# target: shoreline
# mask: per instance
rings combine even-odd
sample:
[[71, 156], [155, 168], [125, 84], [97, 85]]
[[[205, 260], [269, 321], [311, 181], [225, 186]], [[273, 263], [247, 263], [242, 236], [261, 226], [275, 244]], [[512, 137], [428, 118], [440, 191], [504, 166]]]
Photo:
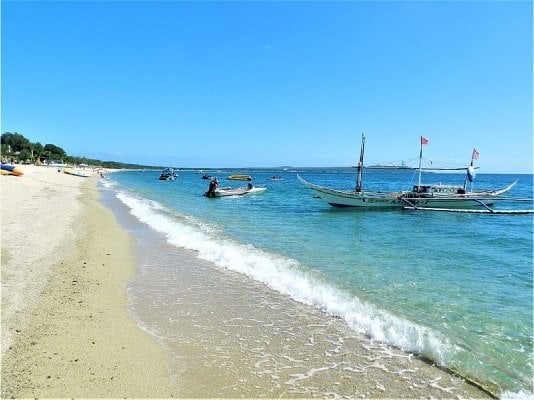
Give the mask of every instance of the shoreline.
[[476, 398], [494, 398], [487, 390], [452, 371], [436, 366], [434, 362], [373, 340], [351, 329], [342, 319], [327, 314], [317, 308], [291, 298], [244, 274], [217, 266], [209, 261], [200, 259], [197, 252], [170, 244], [164, 232], [157, 232], [133, 216], [128, 207], [110, 193], [106, 193], [104, 203], [116, 216], [119, 222], [133, 237], [141, 263], [135, 278], [129, 284], [132, 311], [141, 325], [160, 339], [170, 354], [172, 374], [181, 386], [178, 395], [188, 398], [283, 397], [317, 397], [333, 395], [352, 398], [421, 397], [447, 398], [453, 396]]
[[[136, 310], [146, 314], [133, 316], [128, 310], [129, 290], [142, 273], [138, 250], [134, 246], [134, 235], [121, 223], [118, 214], [102, 203], [96, 177], [86, 178], [71, 177], [53, 172], [49, 177], [60, 181], [43, 182], [55, 201], [63, 190], [73, 196], [72, 204], [54, 217], [56, 230], [67, 234], [66, 240], [58, 243], [56, 232], [48, 236], [57, 244], [33, 256], [45, 271], [42, 289], [21, 313], [29, 316], [26, 324], [16, 325], [12, 346], [2, 350], [2, 397], [170, 397], [185, 394], [189, 397], [241, 397], [259, 397], [268, 393], [293, 397], [299, 392], [272, 386], [273, 379], [283, 385], [288, 379], [295, 384], [316, 374], [313, 365], [323, 363], [323, 353], [338, 367], [326, 369], [324, 378], [313, 377], [314, 395], [329, 393], [382, 397], [416, 397], [432, 395], [439, 398], [454, 396], [492, 397], [487, 393], [457, 376], [400, 351], [370, 345], [338, 319], [272, 291], [262, 284], [230, 271], [223, 271], [197, 258], [192, 251], [163, 247], [176, 253], [176, 265], [180, 271], [179, 278], [172, 286], [181, 300], [174, 305], [175, 316], [168, 310], [148, 307]], [[141, 328], [149, 317], [159, 317], [164, 321], [174, 317], [173, 326], [168, 327], [181, 338], [174, 344], [155, 338], [152, 330]], [[2, 296], [4, 301], [4, 276], [15, 264], [24, 265], [25, 259], [3, 258], [13, 244], [4, 242], [4, 217], [2, 223]], [[272, 353], [263, 372], [256, 369], [259, 342], [267, 344], [260, 358]], [[28, 230], [36, 221], [20, 221], [14, 216], [15, 226], [25, 225], [27, 240], [42, 236], [38, 230]], [[43, 218], [43, 200], [31, 197], [25, 205], [38, 211], [34, 218]], [[301, 364], [304, 359], [312, 375], [300, 374], [297, 367], [287, 368], [287, 362]], [[157, 285], [168, 281], [151, 271], [145, 277]], [[414, 379], [410, 381], [398, 376], [396, 371], [413, 371]], [[332, 339], [310, 343], [310, 338], [323, 336], [325, 331]], [[7, 216], [5, 198], [2, 194], [2, 217]], [[270, 373], [268, 365], [281, 369], [277, 376]], [[26, 270], [26, 280], [33, 280], [32, 268]], [[227, 325], [231, 319], [243, 321], [237, 325]], [[217, 358], [217, 351], [225, 359], [222, 363]], [[244, 387], [238, 385], [247, 379], [251, 380]], [[253, 346], [243, 352], [246, 342]], [[167, 267], [158, 273], [171, 273]], [[25, 179], [5, 176], [1, 179]]]
[[[126, 285], [135, 273], [136, 263], [130, 237], [118, 224], [112, 213], [101, 205], [99, 192], [96, 186], [96, 175], [88, 178], [72, 177], [52, 171], [38, 170], [33, 167], [23, 177], [2, 176], [2, 336], [8, 328], [14, 337], [6, 340], [2, 348], [2, 398], [16, 397], [172, 397], [173, 392], [166, 353], [156, 339], [140, 329], [128, 313]], [[6, 201], [8, 189], [14, 197], [19, 188], [14, 186], [34, 185], [50, 193], [53, 203], [66, 194], [74, 204], [65, 204], [64, 211], [48, 222], [50, 230], [56, 229], [62, 232], [64, 240], [57, 243], [58, 235], [50, 233], [56, 244], [47, 248], [40, 246], [34, 257], [25, 257], [13, 250], [13, 243], [5, 240], [16, 228], [24, 232], [24, 238], [28, 241], [47, 234], [29, 228], [44, 217], [41, 211], [36, 221], [22, 221], [9, 217]], [[13, 267], [26, 264], [28, 258], [34, 258], [43, 272], [39, 277], [40, 282], [29, 297], [20, 300], [19, 310], [8, 314], [4, 313], [8, 280]], [[43, 208], [42, 196], [31, 196], [23, 206], [38, 210]], [[27, 280], [33, 281], [33, 267], [25, 271]], [[8, 183], [3, 179], [18, 179]], [[27, 318], [18, 318], [23, 313]]]

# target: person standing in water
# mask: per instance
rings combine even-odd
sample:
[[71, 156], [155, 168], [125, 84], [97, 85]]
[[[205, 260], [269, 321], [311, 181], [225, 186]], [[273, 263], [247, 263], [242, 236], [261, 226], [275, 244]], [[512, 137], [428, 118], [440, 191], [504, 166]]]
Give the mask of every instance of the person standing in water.
[[215, 178], [214, 179], [210, 181], [209, 187], [207, 193], [206, 191], [206, 196], [211, 198], [215, 197], [215, 192], [217, 188], [218, 184], [218, 180], [219, 179]]

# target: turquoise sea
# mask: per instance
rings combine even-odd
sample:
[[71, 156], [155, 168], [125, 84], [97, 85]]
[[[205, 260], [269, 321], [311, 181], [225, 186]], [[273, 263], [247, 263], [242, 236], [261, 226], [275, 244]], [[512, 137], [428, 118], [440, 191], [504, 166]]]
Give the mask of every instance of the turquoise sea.
[[[327, 316], [336, 316], [351, 329], [372, 339], [424, 357], [483, 385], [501, 397], [531, 397], [533, 391], [533, 215], [486, 215], [395, 210], [371, 211], [332, 208], [297, 181], [296, 172], [310, 182], [341, 189], [353, 189], [355, 179], [354, 169], [341, 169], [179, 171], [176, 181], [158, 181], [159, 171], [116, 172], [99, 181], [104, 201], [132, 232], [137, 230], [150, 239], [152, 256], [145, 259], [136, 285], [130, 286], [130, 295], [138, 300], [144, 296], [154, 309], [162, 308], [171, 301], [172, 279], [181, 279], [173, 269], [172, 248], [191, 250], [192, 256], [213, 268], [238, 274], [245, 280], [264, 285], [270, 290], [320, 310]], [[214, 199], [202, 197], [210, 181], [201, 179], [203, 174], [218, 176], [221, 186], [245, 186], [246, 182], [225, 180], [232, 173], [250, 174], [256, 186], [266, 187], [267, 191], [255, 195]], [[387, 191], [408, 190], [417, 179], [413, 171], [365, 171], [363, 189]], [[533, 198], [533, 175], [478, 174], [475, 189], [503, 187], [515, 180], [519, 181], [509, 194], [514, 197]], [[160, 336], [171, 335], [162, 320], [151, 320], [135, 308], [139, 301], [132, 301], [132, 307], [144, 328]], [[143, 286], [143, 279], [150, 280], [151, 263], [165, 266], [167, 287]], [[465, 175], [426, 173], [424, 183], [462, 184]], [[515, 206], [532, 209], [532, 202]], [[271, 181], [273, 174], [284, 180]]]

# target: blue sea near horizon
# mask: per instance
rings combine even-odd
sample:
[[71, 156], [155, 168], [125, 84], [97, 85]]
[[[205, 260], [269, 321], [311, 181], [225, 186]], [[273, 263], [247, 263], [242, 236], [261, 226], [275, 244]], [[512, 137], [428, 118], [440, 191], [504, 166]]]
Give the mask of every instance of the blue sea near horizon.
[[[503, 397], [515, 394], [527, 397], [533, 394], [533, 215], [486, 215], [395, 210], [367, 211], [333, 208], [313, 197], [313, 193], [298, 182], [295, 171], [246, 170], [235, 172], [251, 174], [254, 185], [268, 187], [264, 193], [254, 195], [215, 199], [203, 198], [209, 182], [200, 178], [205, 173], [219, 177], [220, 186], [243, 186], [247, 183], [225, 180], [230, 171], [179, 171], [176, 181], [158, 181], [158, 171], [116, 172], [103, 181], [103, 188], [116, 196], [136, 219], [166, 237], [169, 245], [196, 251], [197, 257], [224, 269], [235, 271], [276, 291], [342, 319], [350, 328], [371, 338], [423, 356], [466, 377], [496, 390]], [[416, 179], [413, 171], [365, 171], [364, 190], [396, 191], [409, 189]], [[474, 184], [476, 189], [504, 187], [513, 181], [519, 181], [508, 195], [523, 198], [533, 198], [533, 175], [478, 174]], [[354, 187], [354, 170], [306, 169], [298, 173], [308, 181], [326, 186], [349, 190]], [[459, 174], [424, 174], [424, 183], [460, 184], [465, 177]], [[268, 181], [272, 175], [281, 176], [284, 180]], [[531, 208], [532, 202], [513, 206]]]

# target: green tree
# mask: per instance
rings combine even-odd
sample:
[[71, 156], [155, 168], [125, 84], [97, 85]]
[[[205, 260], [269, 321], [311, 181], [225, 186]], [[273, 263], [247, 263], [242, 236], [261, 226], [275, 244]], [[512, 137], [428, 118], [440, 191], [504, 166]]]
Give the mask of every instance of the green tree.
[[31, 142], [21, 134], [15, 132], [15, 133], [8, 132], [1, 135], [1, 144], [8, 146], [9, 150], [11, 154], [18, 152], [21, 152], [25, 150], [31, 150]]
[[69, 156], [61, 147], [51, 144], [46, 144], [44, 147], [40, 142], [32, 143], [22, 135], [16, 132], [6, 132], [1, 135], [1, 152], [2, 158], [14, 159], [23, 162], [27, 160], [35, 161], [38, 157], [41, 161], [48, 160], [62, 160], [70, 163], [77, 164], [84, 163], [92, 165], [99, 165], [105, 168], [157, 168], [162, 169], [162, 166], [149, 166], [134, 164], [126, 164], [118, 162], [89, 159], [82, 157]]
[[43, 146], [40, 142], [35, 142], [37, 143], [32, 144], [33, 150], [33, 155], [34, 159], [41, 158], [44, 151], [44, 147]]
[[2, 143], [1, 146], [1, 153], [2, 157], [8, 157], [11, 153], [11, 149], [9, 145]]
[[45, 152], [49, 152], [49, 153], [51, 157], [60, 158], [66, 158], [67, 156], [66, 152], [60, 147], [52, 144], [45, 144], [44, 149]]

